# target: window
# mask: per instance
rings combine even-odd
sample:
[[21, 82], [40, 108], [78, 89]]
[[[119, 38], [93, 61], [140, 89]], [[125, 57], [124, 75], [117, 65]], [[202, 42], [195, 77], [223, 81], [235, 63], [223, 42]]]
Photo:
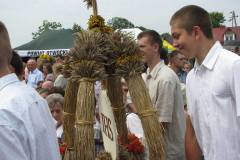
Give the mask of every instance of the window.
[[224, 36], [224, 40], [227, 41], [231, 40], [229, 41], [234, 40], [236, 39], [236, 34], [233, 32], [226, 32]]

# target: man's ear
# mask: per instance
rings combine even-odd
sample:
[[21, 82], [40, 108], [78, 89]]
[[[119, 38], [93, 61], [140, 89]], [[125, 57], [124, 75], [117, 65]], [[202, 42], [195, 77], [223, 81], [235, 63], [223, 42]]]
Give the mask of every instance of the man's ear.
[[192, 34], [194, 35], [196, 40], [199, 40], [202, 34], [203, 34], [201, 28], [198, 26], [194, 26], [192, 30]]
[[159, 52], [159, 44], [155, 43], [154, 42], [153, 47], [155, 52]]

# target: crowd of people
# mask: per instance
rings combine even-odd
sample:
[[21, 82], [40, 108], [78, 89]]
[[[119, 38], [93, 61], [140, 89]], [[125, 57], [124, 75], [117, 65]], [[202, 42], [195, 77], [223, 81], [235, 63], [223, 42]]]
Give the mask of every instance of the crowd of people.
[[[223, 48], [219, 42], [215, 42], [213, 38], [212, 27], [208, 12], [199, 6], [189, 5], [178, 10], [171, 18], [170, 23], [174, 47], [178, 49], [166, 55], [161, 37], [155, 30], [148, 30], [138, 34], [137, 41], [144, 61], [147, 67], [142, 76], [148, 90], [153, 106], [157, 112], [159, 124], [165, 128], [163, 133], [166, 144], [166, 160], [235, 160], [240, 159], [240, 64], [240, 57], [236, 54]], [[0, 94], [1, 98], [0, 105], [0, 158], [8, 160], [44, 160], [48, 159], [59, 160], [59, 154], [58, 143], [62, 143], [64, 135], [63, 128], [63, 114], [64, 94], [67, 83], [67, 79], [62, 74], [64, 58], [60, 55], [53, 58], [30, 58], [25, 65], [17, 53], [12, 50], [7, 30], [4, 24], [0, 21]], [[122, 78], [122, 88], [127, 115], [126, 122], [129, 133], [133, 133], [139, 138], [144, 140], [144, 134], [138, 114], [129, 94], [126, 82]], [[98, 109], [96, 109], [95, 123], [94, 127], [95, 133], [94, 135], [97, 153], [104, 149], [103, 144]], [[98, 81], [95, 87], [97, 92], [102, 89]]]

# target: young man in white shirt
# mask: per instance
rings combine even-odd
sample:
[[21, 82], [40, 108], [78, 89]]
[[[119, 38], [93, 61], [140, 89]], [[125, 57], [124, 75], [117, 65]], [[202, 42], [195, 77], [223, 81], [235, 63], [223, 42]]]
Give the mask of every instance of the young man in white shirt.
[[0, 148], [0, 159], [5, 160], [59, 160], [60, 158], [54, 123], [51, 116], [48, 106], [45, 100], [39, 96], [39, 95], [34, 89], [19, 81], [18, 77], [13, 72], [12, 74], [9, 68], [12, 56], [12, 52], [9, 38], [8, 33], [6, 28], [2, 22], [0, 22], [0, 98], [1, 96], [0, 105], [0, 141], [1, 139]]
[[180, 82], [177, 76], [172, 69], [165, 65], [163, 59], [167, 57], [163, 55], [162, 48], [162, 40], [159, 34], [156, 31], [150, 30], [140, 33], [138, 36], [138, 40], [137, 42], [141, 50], [143, 56], [143, 60], [146, 62], [148, 67], [147, 72], [143, 77], [144, 80], [149, 91], [150, 96], [153, 106], [156, 108], [159, 122], [164, 126], [165, 131], [164, 136], [166, 143], [166, 150], [167, 160], [184, 160], [184, 140], [185, 124], [184, 109], [183, 98], [181, 93], [181, 89]]
[[188, 105], [188, 111], [189, 115], [187, 123], [187, 129], [185, 139], [187, 160], [201, 160], [203, 155], [205, 160], [235, 160], [240, 159], [240, 82], [240, 57], [233, 53], [222, 48], [221, 44], [213, 40], [212, 25], [208, 12], [198, 6], [190, 5], [182, 8], [173, 15], [170, 22], [174, 45], [184, 55], [188, 58], [195, 58], [195, 67], [188, 73], [186, 86]]

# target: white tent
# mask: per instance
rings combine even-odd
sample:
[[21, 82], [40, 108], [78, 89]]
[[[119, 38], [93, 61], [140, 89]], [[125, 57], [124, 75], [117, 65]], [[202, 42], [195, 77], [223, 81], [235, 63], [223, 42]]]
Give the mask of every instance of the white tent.
[[136, 41], [138, 34], [142, 32], [143, 31], [138, 28], [129, 28], [127, 29], [121, 29], [121, 31], [132, 34]]

